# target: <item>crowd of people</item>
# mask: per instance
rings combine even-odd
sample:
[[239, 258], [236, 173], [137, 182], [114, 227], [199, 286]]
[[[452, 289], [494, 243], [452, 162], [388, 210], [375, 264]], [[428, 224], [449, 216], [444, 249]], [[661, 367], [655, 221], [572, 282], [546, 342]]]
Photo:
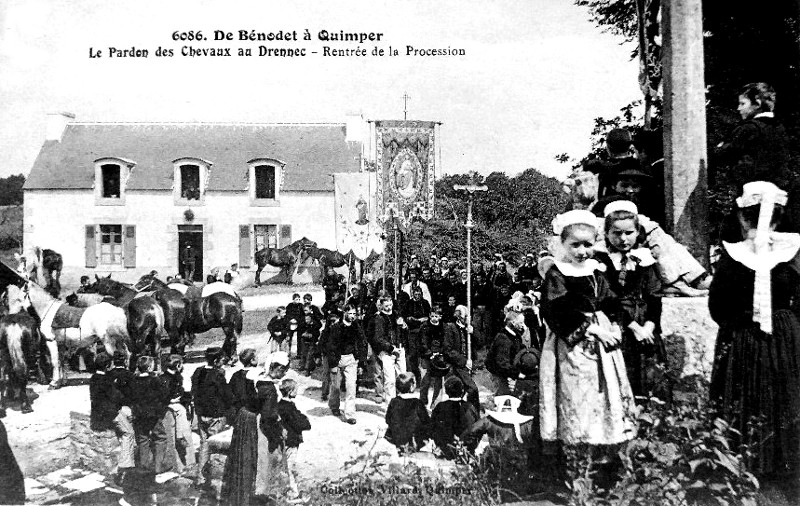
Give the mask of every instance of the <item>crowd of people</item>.
[[[583, 475], [587, 462], [602, 461], [613, 476], [617, 448], [635, 437], [637, 409], [652, 396], [667, 398], [671, 394], [661, 329], [663, 295], [708, 295], [711, 316], [719, 325], [710, 390], [714, 410], [737, 430], [732, 445], [747, 444], [746, 462], [759, 479], [779, 484], [790, 498], [797, 498], [797, 474], [800, 469], [800, 261], [800, 239], [794, 214], [796, 188], [779, 155], [785, 134], [771, 113], [776, 95], [767, 84], [757, 82], [742, 89], [739, 109], [744, 122], [723, 152], [736, 157], [740, 189], [713, 276], [661, 227], [658, 211], [647, 197], [653, 165], [633, 155], [631, 135], [614, 129], [607, 139], [608, 157], [585, 168], [599, 177], [594, 196], [583, 192], [553, 223], [553, 239], [547, 250], [528, 254], [515, 270], [499, 254], [489, 263], [476, 262], [470, 278], [471, 308], [467, 308], [467, 274], [460, 263], [444, 257], [409, 255], [399, 284], [391, 277], [351, 283], [330, 268], [321, 280], [326, 299], [318, 307], [311, 294], [297, 294], [270, 319], [263, 350], [245, 349], [238, 355], [241, 366], [227, 381], [220, 348], [206, 349], [206, 365], [194, 371], [191, 392], [184, 391], [181, 356], [168, 356], [157, 375], [153, 357], [140, 357], [132, 373], [123, 354], [98, 355], [90, 387], [93, 429], [115, 431], [122, 441], [117, 479], [121, 487], [131, 474], [147, 481], [160, 472], [194, 470], [198, 487], [209, 487], [209, 440], [228, 426], [233, 428], [223, 476], [221, 501], [241, 506], [264, 496], [303, 502], [295, 477], [297, 454], [311, 421], [293, 403], [299, 385], [285, 375], [293, 367], [306, 376], [322, 369], [322, 400], [327, 402], [331, 415], [356, 425], [356, 396], [366, 397], [385, 407], [386, 437], [404, 455], [427, 447], [446, 460], [474, 450], [483, 436], [500, 445], [518, 445], [526, 453], [532, 471], [561, 469], [565, 478]], [[491, 379], [493, 403], [482, 406], [473, 373], [484, 368]], [[196, 461], [191, 434], [193, 427], [201, 437]]]

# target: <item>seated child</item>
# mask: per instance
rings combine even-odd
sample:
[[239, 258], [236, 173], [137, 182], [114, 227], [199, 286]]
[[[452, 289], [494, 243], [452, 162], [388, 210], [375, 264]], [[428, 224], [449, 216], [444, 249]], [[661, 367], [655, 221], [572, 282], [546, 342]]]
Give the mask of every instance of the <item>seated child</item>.
[[430, 418], [424, 403], [414, 392], [416, 385], [414, 373], [403, 373], [398, 376], [396, 384], [398, 395], [389, 402], [385, 417], [388, 427], [385, 438], [397, 447], [400, 454], [417, 451], [424, 445], [425, 440], [429, 438], [430, 424]]
[[454, 459], [456, 455], [455, 438], [460, 436], [479, 419], [479, 413], [471, 403], [464, 400], [465, 389], [462, 381], [454, 375], [446, 381], [444, 387], [446, 398], [435, 407], [432, 413], [432, 437], [437, 446], [441, 451], [443, 457], [447, 459]]
[[285, 452], [286, 471], [288, 476], [290, 491], [289, 500], [301, 498], [296, 482], [297, 454], [300, 445], [303, 441], [302, 432], [311, 429], [309, 418], [300, 412], [295, 405], [293, 400], [297, 393], [297, 384], [295, 380], [287, 378], [282, 381], [279, 388], [282, 398], [278, 403], [277, 408], [283, 426], [286, 431]]
[[493, 398], [498, 411], [488, 411], [486, 416], [476, 422], [465, 431], [462, 436], [465, 445], [470, 451], [474, 451], [483, 436], [488, 435], [490, 447], [506, 447], [510, 445], [520, 445], [530, 453], [531, 448], [536, 448], [539, 440], [539, 426], [534, 416], [520, 414], [518, 410], [520, 406], [520, 399], [509, 395], [503, 395]]

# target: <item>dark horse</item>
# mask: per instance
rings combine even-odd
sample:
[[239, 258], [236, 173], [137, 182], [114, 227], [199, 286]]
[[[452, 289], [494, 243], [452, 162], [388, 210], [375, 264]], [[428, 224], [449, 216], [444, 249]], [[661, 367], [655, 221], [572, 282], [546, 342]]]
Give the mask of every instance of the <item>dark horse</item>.
[[255, 275], [255, 285], [260, 287], [260, 275], [264, 267], [268, 265], [281, 268], [280, 274], [285, 272], [287, 284], [292, 284], [292, 278], [296, 271], [298, 260], [303, 250], [310, 247], [316, 247], [316, 243], [304, 237], [282, 248], [266, 248], [256, 251], [255, 256], [257, 267]]
[[161, 351], [161, 334], [164, 330], [165, 316], [161, 307], [154, 298], [146, 295], [138, 297], [139, 292], [122, 283], [112, 279], [110, 273], [108, 277], [96, 277], [96, 283], [92, 286], [97, 293], [115, 298], [115, 305], [124, 309], [127, 320], [127, 330], [133, 344], [131, 364], [135, 364], [136, 357], [143, 355], [159, 358]]
[[[185, 310], [183, 321], [183, 325], [180, 330], [180, 346], [177, 350], [173, 344], [173, 352], [183, 354], [187, 342], [192, 344], [195, 334], [205, 332], [215, 328], [222, 328], [225, 338], [222, 349], [229, 363], [235, 362], [238, 339], [242, 332], [243, 320], [242, 300], [227, 293], [219, 292], [200, 298], [183, 298]], [[163, 299], [171, 292], [180, 293], [175, 290], [169, 289], [167, 285], [153, 276], [145, 275], [134, 286], [140, 290], [155, 290], [157, 299]], [[169, 310], [177, 308], [178, 303], [171, 305]], [[173, 318], [165, 314], [166, 319]], [[183, 335], [188, 335], [188, 339], [184, 339]]]
[[348, 265], [352, 254], [344, 255], [336, 251], [323, 248], [319, 248], [315, 245], [304, 248], [301, 262], [310, 257], [317, 261], [322, 269], [323, 274], [327, 274], [327, 268], [331, 267], [336, 268]]
[[9, 396], [14, 397], [14, 391], [18, 392], [22, 413], [29, 413], [33, 411], [31, 403], [27, 393], [27, 384], [29, 371], [38, 369], [39, 342], [38, 327], [36, 320], [25, 311], [14, 314], [9, 314], [0, 318], [0, 382], [0, 408], [6, 409]]
[[168, 287], [165, 283], [149, 274], [143, 276], [134, 284], [133, 289], [138, 292], [154, 292], [153, 296], [164, 312], [164, 327], [170, 338], [171, 350], [173, 354], [184, 354], [187, 342], [185, 330], [186, 326], [187, 310], [188, 303], [181, 292]]

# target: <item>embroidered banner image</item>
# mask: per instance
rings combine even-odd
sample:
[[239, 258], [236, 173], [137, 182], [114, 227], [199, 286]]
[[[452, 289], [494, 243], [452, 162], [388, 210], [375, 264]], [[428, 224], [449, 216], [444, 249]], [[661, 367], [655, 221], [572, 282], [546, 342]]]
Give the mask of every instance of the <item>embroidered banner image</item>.
[[406, 231], [414, 219], [428, 220], [433, 216], [435, 164], [435, 123], [418, 121], [376, 121], [376, 154], [378, 178], [377, 185], [377, 200], [380, 220], [384, 222], [394, 217], [401, 228]]
[[376, 197], [376, 172], [364, 172], [360, 173], [334, 173], [335, 203], [336, 244], [338, 251], [345, 255], [352, 252], [357, 259], [365, 260], [373, 250], [378, 254], [383, 253], [384, 243], [381, 237], [382, 231], [382, 226], [378, 219], [378, 209]]

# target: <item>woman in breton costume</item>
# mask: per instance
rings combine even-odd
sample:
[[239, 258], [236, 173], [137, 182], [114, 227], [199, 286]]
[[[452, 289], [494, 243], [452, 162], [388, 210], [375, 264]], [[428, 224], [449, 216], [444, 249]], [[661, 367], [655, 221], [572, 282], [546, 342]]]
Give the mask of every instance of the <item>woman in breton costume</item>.
[[[558, 216], [554, 221], [554, 232], [561, 237], [562, 255], [546, 273], [542, 293], [542, 314], [548, 328], [548, 335], [543, 348], [540, 363], [540, 428], [543, 442], [559, 442], [568, 450], [577, 450], [578, 459], [605, 446], [627, 442], [635, 436], [635, 405], [621, 350], [622, 333], [618, 325], [609, 320], [617, 315], [617, 302], [601, 269], [601, 264], [592, 258], [598, 230], [597, 219], [590, 211], [574, 210]], [[570, 466], [568, 462], [568, 472], [581, 471]]]
[[[744, 239], [735, 243], [723, 242], [723, 253], [711, 286], [709, 305], [711, 316], [720, 325], [716, 346], [710, 393], [712, 401], [718, 402], [721, 413], [741, 435], [741, 442], [749, 445], [754, 454], [748, 463], [751, 470], [762, 480], [794, 484], [793, 497], [797, 499], [797, 484], [800, 459], [800, 323], [797, 318], [800, 307], [800, 234], [774, 232], [787, 202], [787, 194], [772, 183], [757, 181], [744, 184], [742, 196], [737, 199], [738, 219]], [[759, 417], [764, 424], [748, 426], [748, 422]]]

